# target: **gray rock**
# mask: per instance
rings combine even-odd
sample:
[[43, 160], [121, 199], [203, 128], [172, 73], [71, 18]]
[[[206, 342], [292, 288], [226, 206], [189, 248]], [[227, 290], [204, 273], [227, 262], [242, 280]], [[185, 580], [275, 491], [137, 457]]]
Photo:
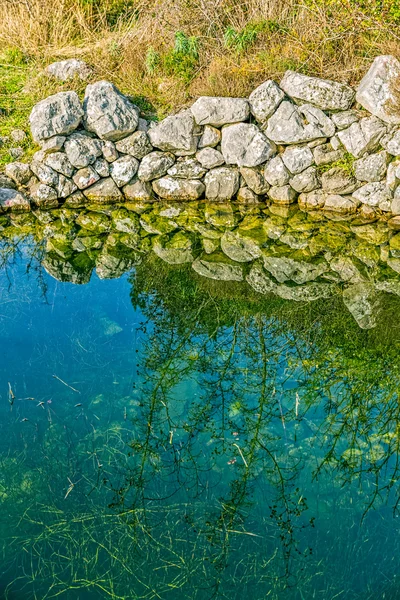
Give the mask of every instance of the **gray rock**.
[[392, 200], [392, 194], [391, 190], [387, 187], [385, 182], [375, 182], [373, 183], [369, 183], [359, 188], [358, 190], [354, 192], [352, 196], [357, 200], [363, 204], [366, 204], [373, 207], [378, 206], [383, 202]]
[[354, 318], [361, 329], [370, 329], [376, 326], [376, 320], [379, 313], [378, 299], [373, 284], [365, 283], [360, 283], [347, 287], [343, 292], [343, 302]]
[[131, 182], [127, 185], [123, 187], [123, 193], [127, 200], [134, 202], [150, 202], [154, 201], [154, 197], [152, 188], [150, 183], [144, 182], [137, 179]]
[[244, 179], [247, 185], [251, 190], [257, 194], [262, 195], [266, 195], [270, 187], [269, 183], [266, 180], [264, 174], [264, 167], [257, 167], [251, 168], [247, 167], [243, 167], [240, 169], [240, 173]]
[[269, 189], [268, 195], [274, 202], [285, 205], [293, 203], [296, 201], [298, 194], [290, 185], [286, 185], [282, 186], [273, 186]]
[[81, 191], [77, 190], [65, 199], [63, 206], [63, 207], [70, 208], [77, 208], [82, 207], [86, 205], [87, 201], [85, 197]]
[[255, 242], [255, 241], [242, 235], [236, 231], [235, 232], [227, 231], [222, 236], [220, 242], [222, 251], [231, 259], [237, 262], [250, 262], [261, 256], [261, 249]]
[[317, 189], [309, 193], [301, 193], [298, 199], [298, 203], [300, 208], [306, 210], [322, 209], [324, 206], [326, 198], [326, 194], [321, 190]]
[[58, 183], [59, 174], [50, 167], [42, 163], [31, 162], [31, 171], [34, 173], [41, 183], [51, 186], [56, 187]]
[[56, 135], [42, 142], [41, 147], [41, 151], [45, 154], [49, 154], [54, 152], [58, 152], [62, 149], [64, 144], [66, 140], [66, 136]]
[[93, 185], [89, 188], [85, 189], [83, 192], [86, 197], [90, 202], [95, 203], [100, 203], [104, 204], [116, 202], [121, 201], [123, 197], [122, 194], [111, 177], [104, 179], [102, 179]]
[[200, 180], [180, 179], [167, 176], [160, 179], [154, 180], [152, 184], [154, 192], [160, 197], [167, 200], [180, 200], [184, 201], [189, 200], [197, 200], [202, 196], [205, 190], [204, 184]]
[[332, 147], [330, 143], [324, 144], [318, 146], [313, 149], [313, 153], [315, 162], [318, 166], [330, 164], [340, 160], [344, 157], [345, 153], [344, 149], [342, 148], [335, 150]]
[[19, 162], [7, 163], [5, 167], [5, 172], [6, 176], [13, 180], [17, 185], [23, 185], [27, 183], [32, 176], [32, 172], [29, 165], [25, 163]]
[[295, 287], [283, 285], [277, 286], [275, 292], [276, 294], [284, 299], [300, 302], [309, 302], [324, 298], [330, 298], [335, 292], [335, 288], [331, 284], [323, 283], [310, 283], [305, 285]]
[[249, 117], [250, 111], [248, 99], [240, 98], [212, 97], [203, 96], [197, 99], [190, 109], [198, 125], [211, 125], [217, 127], [227, 124], [238, 123], [246, 120]]
[[322, 188], [326, 193], [341, 194], [350, 194], [356, 190], [359, 186], [359, 184], [354, 176], [340, 168], [333, 168], [321, 174], [321, 182]]
[[32, 200], [35, 205], [40, 208], [54, 208], [58, 206], [58, 198], [56, 190], [52, 187], [42, 183], [35, 185], [31, 190], [31, 194]]
[[206, 174], [206, 170], [196, 159], [192, 158], [181, 158], [171, 167], [167, 171], [168, 175], [178, 178], [187, 179], [198, 179], [202, 178]]
[[290, 186], [296, 191], [300, 193], [304, 193], [311, 192], [315, 190], [320, 187], [320, 183], [316, 167], [309, 167], [309, 168], [290, 179]]
[[185, 110], [177, 114], [168, 117], [149, 129], [148, 134], [150, 141], [153, 146], [162, 150], [172, 152], [178, 156], [189, 155], [196, 153], [198, 140], [197, 133], [197, 128], [192, 114], [189, 110]]
[[264, 172], [264, 176], [266, 180], [270, 185], [275, 186], [284, 186], [290, 181], [291, 175], [286, 167], [283, 162], [281, 156], [276, 156], [267, 162], [265, 166]]
[[275, 111], [284, 97], [284, 93], [276, 83], [271, 80], [267, 80], [253, 91], [249, 96], [250, 110], [258, 122], [264, 123]]
[[247, 187], [240, 187], [237, 193], [236, 200], [241, 203], [251, 204], [258, 203], [259, 199], [259, 197], [254, 191]]
[[71, 179], [64, 176], [64, 175], [60, 174], [59, 176], [57, 188], [56, 190], [58, 198], [65, 198], [73, 194], [77, 190], [77, 186]]
[[352, 197], [348, 196], [343, 196], [336, 194], [326, 194], [324, 206], [324, 210], [346, 214], [352, 214], [356, 212], [358, 204]]
[[21, 158], [24, 154], [24, 149], [21, 147], [13, 147], [15, 148], [10, 148], [8, 152], [13, 158], [17, 160]]
[[103, 158], [99, 158], [93, 163], [93, 167], [98, 174], [102, 177], [108, 177], [110, 174], [110, 167], [108, 162]]
[[115, 161], [111, 163], [109, 168], [111, 177], [114, 180], [118, 187], [122, 187], [129, 183], [137, 172], [139, 165], [139, 161], [131, 155], [126, 155], [122, 156]]
[[[16, 183], [9, 177], [1, 173], [0, 174], [0, 188], [16, 189]], [[8, 164], [13, 164], [11, 163], [10, 163]]]
[[266, 273], [260, 264], [255, 264], [251, 267], [250, 271], [246, 277], [248, 284], [259, 293], [264, 294], [273, 293], [276, 289], [277, 285], [272, 280]]
[[393, 191], [399, 185], [400, 181], [399, 177], [400, 173], [398, 170], [400, 166], [400, 160], [396, 159], [388, 165], [387, 170], [386, 179], [386, 183], [387, 187]]
[[93, 132], [100, 138], [104, 140], [118, 141], [136, 130], [139, 118], [139, 113], [137, 107], [130, 102], [128, 98], [121, 93], [112, 83], [105, 81], [100, 81], [87, 86], [83, 103], [84, 113], [84, 122], [87, 130]]
[[30, 210], [30, 203], [28, 199], [20, 192], [13, 189], [7, 188], [0, 188], [0, 213], [11, 212], [22, 212]]
[[269, 118], [266, 133], [267, 138], [279, 144], [293, 144], [311, 141], [316, 139], [325, 137], [319, 127], [310, 123], [305, 125], [303, 116], [297, 107], [288, 101], [283, 100], [273, 115]]
[[310, 104], [304, 104], [299, 107], [299, 110], [305, 118], [307, 122], [318, 127], [322, 134], [327, 137], [332, 137], [335, 133], [336, 129], [335, 125], [331, 119], [320, 109]]
[[332, 114], [330, 118], [334, 123], [338, 130], [347, 129], [351, 125], [359, 120], [359, 117], [355, 110], [348, 110], [346, 111], [340, 112]]
[[330, 262], [330, 266], [331, 270], [338, 274], [342, 282], [346, 282], [357, 283], [363, 281], [363, 276], [351, 257], [347, 256], [335, 256]]
[[13, 141], [17, 143], [23, 143], [27, 138], [27, 134], [22, 130], [20, 129], [16, 129], [11, 131], [10, 136]]
[[306, 146], [293, 146], [285, 149], [285, 150], [281, 156], [283, 162], [292, 175], [299, 173], [303, 171], [309, 167], [314, 164], [314, 159], [312, 151]]
[[132, 134], [116, 143], [116, 150], [121, 153], [128, 154], [138, 159], [141, 159], [152, 151], [153, 149], [148, 136], [146, 132], [141, 131], [137, 131]]
[[102, 141], [102, 144], [101, 144], [103, 156], [107, 162], [111, 163], [116, 160], [118, 159], [119, 155], [115, 145], [112, 141], [106, 140], [107, 141]]
[[208, 200], [230, 200], [237, 192], [239, 188], [239, 173], [237, 169], [229, 167], [219, 167], [209, 171], [204, 178], [206, 188], [205, 193]]
[[88, 166], [77, 171], [73, 177], [73, 180], [77, 187], [81, 190], [85, 189], [89, 187], [98, 181], [99, 181], [100, 177], [96, 171], [90, 166]]
[[381, 139], [386, 132], [386, 127], [376, 116], [362, 118], [359, 122], [354, 123], [347, 129], [339, 131], [337, 135], [341, 142], [348, 152], [358, 159], [366, 153], [375, 151], [377, 148]]
[[47, 166], [52, 168], [55, 171], [62, 174], [67, 177], [72, 177], [75, 171], [74, 167], [69, 160], [66, 154], [61, 152], [56, 152], [49, 154], [45, 157], [44, 162]]
[[263, 163], [273, 156], [276, 150], [275, 145], [271, 143], [261, 131], [254, 124], [241, 123], [227, 126], [222, 129], [222, 134], [221, 151], [227, 164], [248, 167], [254, 167]]
[[156, 255], [169, 264], [182, 264], [190, 262], [193, 262], [194, 258], [193, 254], [191, 241], [189, 237], [181, 232], [177, 232], [164, 246], [160, 241], [160, 238], [155, 240], [153, 246], [153, 250]]
[[45, 71], [49, 75], [61, 81], [67, 81], [75, 78], [76, 77], [82, 80], [86, 80], [92, 75], [92, 69], [82, 60], [72, 58], [52, 63], [46, 67]]
[[33, 139], [38, 142], [52, 137], [58, 135], [65, 135], [70, 133], [78, 127], [83, 117], [83, 110], [77, 94], [71, 91], [69, 92], [60, 92], [45, 99], [34, 106], [32, 110], [29, 118], [31, 129]]
[[174, 164], [175, 160], [174, 156], [170, 153], [166, 153], [158, 151], [154, 151], [145, 156], [140, 163], [138, 171], [138, 178], [143, 181], [146, 182], [159, 178], [165, 175], [170, 167]]
[[217, 262], [198, 259], [192, 263], [192, 267], [199, 275], [212, 279], [224, 281], [243, 281], [243, 273], [241, 265], [234, 265], [222, 262]]
[[329, 264], [322, 262], [316, 264], [293, 260], [292, 258], [284, 257], [264, 256], [263, 258], [264, 268], [273, 275], [273, 276], [278, 282], [283, 283], [287, 281], [292, 281], [298, 284], [303, 284], [316, 279], [325, 273], [329, 270]]
[[219, 151], [214, 148], [206, 147], [196, 153], [196, 157], [199, 162], [205, 169], [209, 170], [216, 167], [224, 164], [225, 162], [223, 155]]
[[399, 86], [400, 68], [400, 62], [393, 56], [388, 55], [376, 57], [369, 70], [361, 81], [357, 89], [356, 99], [364, 108], [377, 117], [386, 122], [392, 124], [400, 124], [400, 112], [398, 108], [398, 101], [396, 97], [396, 92]]
[[387, 134], [383, 136], [380, 142], [383, 148], [390, 154], [394, 156], [400, 156], [400, 128], [399, 130]]
[[389, 160], [388, 154], [384, 151], [378, 153], [366, 156], [355, 161], [354, 164], [355, 176], [357, 180], [365, 182], [378, 182], [385, 178], [386, 173]]
[[64, 145], [65, 152], [71, 164], [78, 169], [83, 168], [95, 162], [96, 159], [102, 155], [102, 147], [101, 142], [81, 133], [74, 133], [68, 137]]
[[139, 131], [147, 132], [149, 129], [150, 124], [149, 123], [147, 120], [139, 117], [139, 119], [137, 129]]
[[216, 146], [220, 143], [221, 139], [221, 134], [220, 130], [216, 129], [216, 128], [209, 125], [205, 125], [203, 133], [201, 137], [198, 144], [198, 148], [201, 149], [208, 147], [212, 147], [212, 148]]
[[288, 95], [297, 101], [307, 102], [324, 110], [331, 110], [335, 111], [350, 109], [354, 101], [355, 92], [350, 86], [329, 80], [321, 79], [315, 77], [311, 77], [288, 70], [281, 81], [280, 86]]

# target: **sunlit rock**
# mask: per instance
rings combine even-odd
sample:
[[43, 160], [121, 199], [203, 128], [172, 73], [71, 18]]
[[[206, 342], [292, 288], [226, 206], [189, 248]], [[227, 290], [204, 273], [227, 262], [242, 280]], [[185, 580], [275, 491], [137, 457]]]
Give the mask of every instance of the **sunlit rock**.
[[243, 272], [241, 266], [228, 263], [211, 260], [199, 259], [192, 263], [192, 268], [201, 276], [217, 280], [226, 281], [243, 281]]
[[355, 91], [348, 85], [333, 81], [308, 76], [288, 70], [281, 81], [280, 86], [288, 95], [297, 101], [303, 101], [308, 102], [324, 110], [332, 110], [334, 111], [351, 109], [355, 96]]
[[396, 93], [399, 89], [400, 67], [400, 62], [393, 56], [388, 55], [376, 57], [370, 68], [361, 81], [357, 89], [356, 98], [357, 102], [367, 110], [387, 123], [396, 124], [400, 124], [400, 114], [398, 108], [398, 99]]
[[258, 122], [264, 123], [274, 112], [284, 98], [285, 94], [275, 82], [271, 80], [267, 80], [259, 86], [250, 94], [249, 99], [251, 113], [252, 113]]
[[376, 323], [379, 312], [379, 308], [378, 299], [373, 284], [367, 283], [360, 283], [347, 287], [343, 292], [343, 302], [354, 318], [361, 329], [370, 329], [376, 326]]
[[78, 127], [84, 114], [78, 95], [72, 91], [60, 92], [54, 95], [50, 96], [36, 104], [32, 110], [29, 119], [31, 128], [32, 136], [35, 141], [45, 140], [57, 135], [65, 135], [70, 133]]
[[211, 97], [204, 96], [197, 99], [190, 109], [198, 125], [209, 125], [217, 127], [228, 124], [237, 123], [244, 121], [248, 118], [250, 113], [249, 102], [246, 98]]

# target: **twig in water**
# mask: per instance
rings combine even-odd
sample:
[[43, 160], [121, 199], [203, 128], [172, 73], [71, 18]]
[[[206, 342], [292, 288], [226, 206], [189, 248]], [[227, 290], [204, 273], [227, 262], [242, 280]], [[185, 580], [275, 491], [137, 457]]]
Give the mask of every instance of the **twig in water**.
[[58, 380], [67, 387], [77, 393], [81, 394], [81, 392], [68, 384], [56, 375], [53, 375], [53, 379], [54, 378]]
[[9, 383], [8, 381], [9, 395], [8, 393], [9, 399], [9, 403], [11, 408], [15, 400], [15, 396], [11, 387], [10, 381]]
[[235, 446], [236, 446], [243, 461], [246, 467], [247, 468], [248, 468], [248, 464], [238, 444], [234, 443], [232, 444]]
[[295, 410], [296, 420], [298, 417], [298, 411], [300, 399], [298, 393], [299, 392], [296, 392], [296, 397]]

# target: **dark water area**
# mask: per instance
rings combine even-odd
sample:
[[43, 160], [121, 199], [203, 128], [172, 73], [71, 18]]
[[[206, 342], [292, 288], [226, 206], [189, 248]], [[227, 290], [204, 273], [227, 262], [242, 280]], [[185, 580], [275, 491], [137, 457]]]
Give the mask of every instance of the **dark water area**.
[[100, 208], [89, 211], [68, 211], [1, 217], [0, 264], [0, 597], [12, 600], [63, 598], [74, 600], [110, 599], [220, 599], [333, 600], [394, 600], [400, 597], [399, 445], [400, 441], [400, 313], [397, 233], [384, 224], [328, 219], [295, 211], [275, 215], [266, 207], [189, 206]]

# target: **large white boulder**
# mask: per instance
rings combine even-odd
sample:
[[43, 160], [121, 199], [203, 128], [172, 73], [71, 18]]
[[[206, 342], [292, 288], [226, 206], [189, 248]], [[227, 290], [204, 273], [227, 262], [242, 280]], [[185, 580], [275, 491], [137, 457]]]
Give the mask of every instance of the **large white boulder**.
[[354, 100], [355, 92], [350, 86], [333, 81], [308, 76], [288, 70], [281, 81], [280, 86], [288, 95], [297, 101], [310, 103], [324, 110], [346, 110], [351, 108]]
[[222, 129], [222, 135], [221, 150], [226, 163], [246, 167], [254, 167], [265, 162], [275, 154], [276, 150], [275, 144], [270, 142], [264, 134], [260, 131], [256, 125], [245, 123], [240, 123], [227, 126]]
[[[396, 124], [400, 124], [400, 106], [398, 96], [400, 92], [400, 63], [394, 56], [388, 55], [384, 55], [376, 58], [357, 88], [356, 99], [364, 108], [387, 123]], [[398, 93], [396, 98], [396, 89]]]
[[219, 127], [226, 124], [238, 123], [244, 121], [249, 117], [250, 109], [248, 100], [243, 98], [211, 97], [204, 96], [197, 99], [190, 109], [198, 125], [211, 125], [215, 127]]
[[75, 130], [79, 125], [82, 119], [84, 113], [78, 95], [74, 92], [71, 91], [67, 92], [60, 92], [45, 99], [36, 104], [32, 110], [29, 118], [32, 136], [35, 141], [40, 142], [56, 135], [63, 135], [68, 134]]

